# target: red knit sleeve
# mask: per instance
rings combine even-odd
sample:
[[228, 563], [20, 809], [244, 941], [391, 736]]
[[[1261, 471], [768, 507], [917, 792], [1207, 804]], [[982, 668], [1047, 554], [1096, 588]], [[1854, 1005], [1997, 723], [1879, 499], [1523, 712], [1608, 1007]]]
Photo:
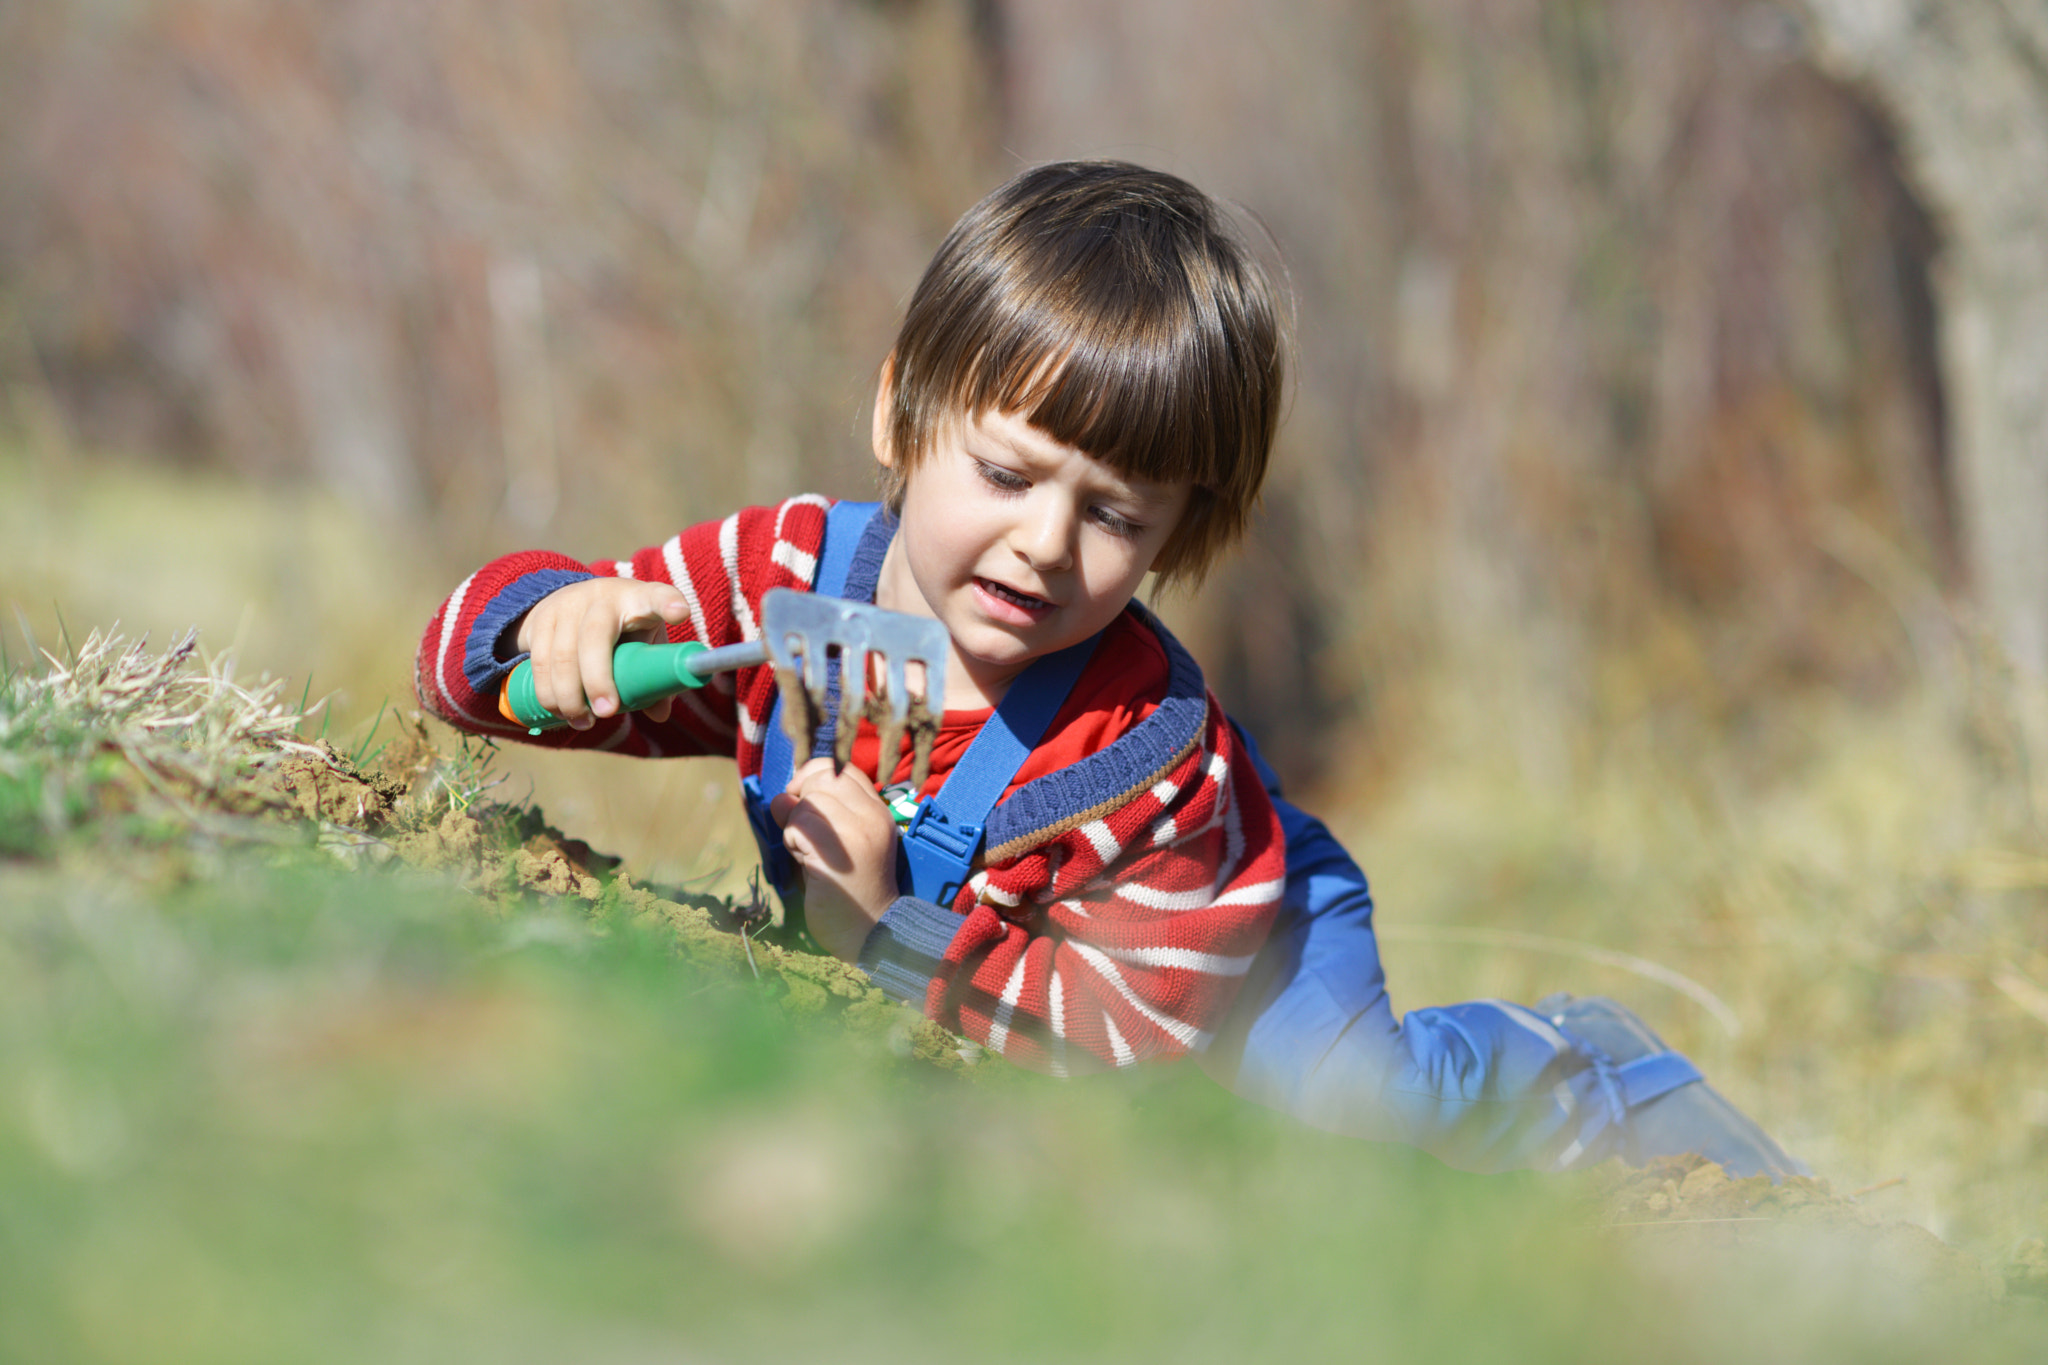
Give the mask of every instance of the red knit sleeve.
[[925, 1000], [928, 1014], [1021, 1065], [1062, 1075], [1095, 1064], [1118, 1066], [1205, 1049], [1262, 944], [1278, 910], [1285, 881], [1285, 843], [1277, 815], [1249, 760], [1212, 695], [1201, 742], [1163, 779], [1121, 806], [977, 877], [962, 894], [979, 898], [950, 944]]
[[625, 559], [584, 562], [549, 551], [524, 551], [494, 559], [462, 582], [431, 618], [416, 654], [415, 691], [421, 705], [459, 729], [558, 748], [589, 748], [649, 757], [710, 754], [733, 756], [755, 767], [773, 694], [772, 674], [765, 667], [715, 676], [704, 688], [681, 693], [668, 721], [657, 724], [638, 712], [615, 716], [582, 731], [562, 728], [533, 737], [498, 714], [497, 699], [505, 677], [523, 656], [510, 648], [515, 623], [538, 601], [565, 585], [603, 576], [662, 582], [679, 588], [689, 606], [688, 618], [667, 631], [670, 641], [696, 640], [715, 647], [758, 638], [760, 597], [771, 587], [810, 588], [829, 501], [806, 495], [775, 506], [744, 509], [720, 521], [701, 523]]

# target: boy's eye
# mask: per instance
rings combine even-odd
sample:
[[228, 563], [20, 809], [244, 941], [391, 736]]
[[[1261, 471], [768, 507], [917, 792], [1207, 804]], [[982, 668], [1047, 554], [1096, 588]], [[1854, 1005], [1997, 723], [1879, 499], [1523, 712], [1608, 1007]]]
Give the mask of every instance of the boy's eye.
[[1112, 534], [1125, 538], [1135, 538], [1144, 528], [1108, 507], [1098, 506], [1093, 509], [1093, 513], [1100, 525]]
[[978, 469], [983, 478], [996, 487], [1005, 491], [1023, 491], [1029, 487], [1029, 481], [1014, 472], [983, 461], [976, 461]]

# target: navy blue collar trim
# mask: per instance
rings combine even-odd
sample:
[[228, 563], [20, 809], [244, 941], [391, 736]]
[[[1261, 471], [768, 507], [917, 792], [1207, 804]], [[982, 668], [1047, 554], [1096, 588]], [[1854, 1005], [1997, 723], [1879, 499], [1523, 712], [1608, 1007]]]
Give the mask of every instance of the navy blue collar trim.
[[1096, 818], [1124, 804], [1161, 779], [1199, 741], [1207, 715], [1207, 693], [1199, 665], [1151, 612], [1135, 601], [1126, 609], [1155, 634], [1169, 657], [1169, 676], [1165, 697], [1151, 715], [1106, 748], [1022, 786], [990, 813], [985, 846], [993, 862], [1013, 854], [1009, 847], [1023, 841], [1035, 842], [1054, 826], [1071, 827], [1083, 817]]
[[867, 523], [849, 568], [844, 594], [847, 600], [873, 604], [884, 557], [898, 527], [898, 517], [883, 507], [876, 510]]

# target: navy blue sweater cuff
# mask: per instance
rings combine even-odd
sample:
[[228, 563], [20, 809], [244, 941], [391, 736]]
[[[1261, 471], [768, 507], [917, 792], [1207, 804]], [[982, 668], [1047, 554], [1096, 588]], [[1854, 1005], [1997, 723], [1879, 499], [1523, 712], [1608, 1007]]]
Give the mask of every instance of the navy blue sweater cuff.
[[909, 895], [897, 898], [865, 939], [857, 964], [880, 989], [896, 999], [922, 1008], [930, 985], [953, 938], [965, 921], [952, 910]]
[[596, 577], [592, 573], [550, 568], [524, 574], [504, 586], [479, 613], [470, 630], [464, 660], [465, 678], [478, 694], [489, 695], [527, 654], [513, 649], [513, 641], [504, 638], [529, 609], [559, 588]]

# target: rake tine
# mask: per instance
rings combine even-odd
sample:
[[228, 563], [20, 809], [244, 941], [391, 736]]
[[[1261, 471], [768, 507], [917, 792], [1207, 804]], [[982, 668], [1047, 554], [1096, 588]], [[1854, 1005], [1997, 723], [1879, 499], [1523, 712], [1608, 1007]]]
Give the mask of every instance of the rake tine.
[[[904, 682], [901, 705], [911, 738], [913, 791], [922, 791], [929, 774], [932, 749], [940, 728], [943, 694], [936, 694], [944, 659], [920, 659], [922, 691], [912, 695], [908, 685], [908, 660], [903, 664], [902, 673]], [[938, 710], [932, 704], [936, 698]]]
[[922, 791], [929, 774], [932, 748], [940, 727], [938, 716], [930, 709], [924, 697], [912, 698], [908, 708], [907, 723], [912, 739], [913, 767], [911, 779], [914, 791]]
[[904, 692], [901, 682], [902, 666], [892, 659], [888, 659], [879, 690], [868, 696], [867, 714], [878, 729], [879, 743], [874, 782], [878, 790], [888, 786], [899, 757], [904, 732], [903, 723], [905, 717], [902, 699]]
[[[778, 667], [775, 672], [782, 702], [783, 728], [791, 742], [796, 767], [808, 760], [814, 743], [817, 711], [811, 694], [796, 670]], [[807, 672], [809, 661], [807, 656], [803, 662]]]
[[844, 770], [850, 760], [858, 722], [862, 713], [867, 680], [867, 657], [864, 648], [856, 643], [849, 643], [841, 647], [838, 705], [835, 726], [833, 755], [835, 776]]

